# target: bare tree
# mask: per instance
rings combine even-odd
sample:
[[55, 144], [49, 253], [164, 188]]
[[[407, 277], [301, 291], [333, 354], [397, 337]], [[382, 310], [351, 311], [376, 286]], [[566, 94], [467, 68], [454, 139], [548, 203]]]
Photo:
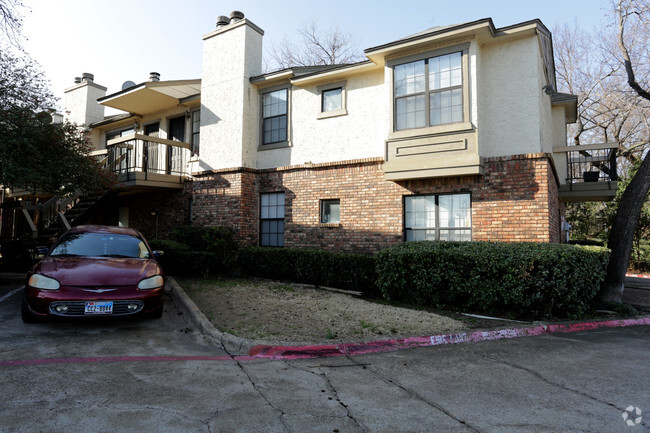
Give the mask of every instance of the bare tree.
[[332, 65], [354, 63], [365, 59], [358, 51], [352, 40], [351, 35], [343, 31], [338, 27], [333, 27], [327, 32], [321, 31], [314, 20], [297, 29], [301, 39], [301, 44], [294, 44], [285, 36], [280, 44], [272, 46], [269, 54], [276, 67], [281, 69], [299, 66]]
[[17, 0], [0, 0], [0, 35], [10, 44], [17, 48], [21, 46], [20, 40], [21, 36], [22, 20], [22, 16], [19, 14], [18, 9], [24, 7], [21, 1]]
[[643, 206], [647, 202], [650, 185], [650, 159], [647, 155], [650, 150], [650, 106], [648, 96], [650, 69], [650, 32], [648, 0], [614, 0], [613, 7], [615, 21], [611, 27], [594, 34], [583, 32], [576, 26], [565, 26], [554, 31], [557, 74], [561, 90], [579, 95], [577, 123], [569, 128], [569, 136], [575, 145], [606, 142], [618, 144], [619, 165], [630, 179], [622, 193], [605, 209], [605, 205], [587, 206], [583, 204], [570, 204], [566, 213], [584, 217], [585, 211], [610, 225], [608, 236], [608, 245], [612, 252], [605, 284], [600, 296], [601, 300], [621, 302], [625, 275], [628, 266], [636, 230]]
[[[608, 245], [611, 250], [611, 255], [603, 289], [600, 294], [600, 299], [604, 301], [621, 302], [623, 293], [625, 276], [628, 267], [636, 229], [644, 203], [647, 199], [650, 188], [650, 152], [646, 150], [636, 173], [631, 179], [620, 200], [617, 212], [608, 239]], [[650, 72], [650, 6], [647, 0], [618, 0], [615, 5], [618, 51], [615, 57], [624, 66], [628, 85], [632, 90], [631, 94], [637, 95], [636, 104], [643, 107], [649, 107], [650, 97], [648, 77]], [[646, 134], [645, 141], [650, 138]], [[643, 78], [637, 80], [637, 75]]]

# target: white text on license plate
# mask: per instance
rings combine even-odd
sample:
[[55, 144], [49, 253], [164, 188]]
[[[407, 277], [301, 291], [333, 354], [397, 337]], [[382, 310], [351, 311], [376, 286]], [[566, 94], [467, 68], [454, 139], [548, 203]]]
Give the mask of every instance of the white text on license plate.
[[113, 306], [113, 302], [109, 301], [103, 301], [101, 302], [95, 301], [91, 302], [86, 302], [85, 307], [85, 314], [112, 314]]

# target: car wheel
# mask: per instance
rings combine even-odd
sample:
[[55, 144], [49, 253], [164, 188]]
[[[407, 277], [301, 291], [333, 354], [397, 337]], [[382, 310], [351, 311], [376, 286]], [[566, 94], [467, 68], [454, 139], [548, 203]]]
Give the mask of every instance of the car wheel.
[[21, 306], [21, 317], [23, 322], [26, 323], [34, 323], [41, 322], [43, 319], [32, 314], [25, 300], [23, 298]]
[[157, 309], [149, 313], [149, 317], [151, 318], [158, 319], [162, 317], [163, 311], [163, 305], [161, 304]]

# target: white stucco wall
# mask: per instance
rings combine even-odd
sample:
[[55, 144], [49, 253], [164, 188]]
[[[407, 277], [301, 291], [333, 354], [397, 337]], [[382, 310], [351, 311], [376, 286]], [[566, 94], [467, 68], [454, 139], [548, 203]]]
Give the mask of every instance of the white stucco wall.
[[540, 130], [541, 126], [540, 99], [544, 94], [539, 81], [541, 55], [536, 37], [528, 37], [506, 43], [485, 45], [481, 47], [478, 75], [478, 96], [479, 100], [477, 121], [479, 142], [479, 153], [484, 157], [499, 156], [541, 152]]
[[201, 97], [201, 160], [203, 169], [215, 169], [246, 166], [255, 167], [255, 154], [252, 150], [256, 145], [257, 133], [251, 131], [252, 111], [257, 112], [256, 95], [249, 82], [250, 76], [261, 74], [262, 50], [262, 35], [244, 20], [207, 35], [204, 40]]
[[[552, 117], [553, 131], [552, 138], [554, 147], [567, 146], [567, 136], [565, 110], [563, 106], [557, 106], [552, 108]], [[554, 163], [557, 171], [560, 183], [565, 185], [568, 174], [567, 153], [554, 153], [553, 156]]]
[[84, 81], [65, 90], [63, 99], [64, 111], [64, 119], [81, 126], [87, 126], [104, 118], [104, 106], [97, 103], [97, 99], [106, 95], [106, 88], [97, 84]]
[[383, 69], [367, 74], [347, 78], [345, 88], [347, 114], [333, 117], [318, 118], [321, 111], [321, 95], [316, 85], [303, 88], [294, 85], [291, 90], [291, 148], [285, 148], [259, 151], [257, 168], [265, 168], [309, 163], [322, 163], [384, 156], [390, 103], [385, 94]]
[[554, 142], [554, 122], [552, 112], [551, 96], [546, 94], [542, 88], [548, 84], [546, 80], [544, 61], [540, 49], [540, 54], [537, 58], [538, 62], [538, 89], [540, 89], [539, 98], [539, 106], [540, 132], [539, 132], [541, 152], [552, 153]]

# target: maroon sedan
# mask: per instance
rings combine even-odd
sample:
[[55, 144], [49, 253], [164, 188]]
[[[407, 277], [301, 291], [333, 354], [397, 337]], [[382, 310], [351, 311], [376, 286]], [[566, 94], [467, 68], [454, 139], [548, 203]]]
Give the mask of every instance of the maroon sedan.
[[163, 310], [163, 295], [164, 275], [146, 241], [138, 231], [129, 228], [91, 225], [75, 227], [63, 234], [56, 242], [45, 257], [31, 269], [27, 276], [22, 306], [22, 319], [26, 322], [33, 322], [43, 318], [55, 316], [70, 317], [107, 317], [139, 314], [154, 317], [161, 317]]

